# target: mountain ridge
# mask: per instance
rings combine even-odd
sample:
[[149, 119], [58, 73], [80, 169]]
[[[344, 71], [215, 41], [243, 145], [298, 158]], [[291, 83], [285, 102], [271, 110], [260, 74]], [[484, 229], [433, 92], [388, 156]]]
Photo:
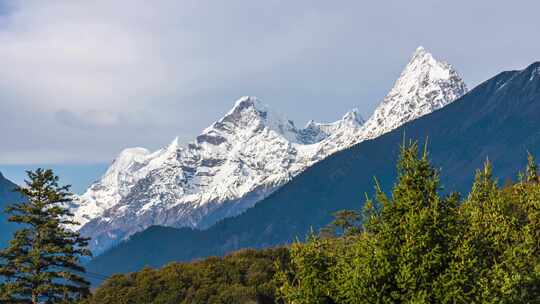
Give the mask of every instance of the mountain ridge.
[[220, 119], [207, 128], [192, 142], [179, 146], [177, 139], [167, 147], [154, 152], [139, 148], [124, 150], [100, 181], [91, 186], [76, 202], [74, 210], [77, 221], [82, 223], [81, 233], [92, 238], [91, 246], [96, 254], [137, 232], [152, 225], [179, 227], [207, 228], [223, 218], [239, 214], [265, 198], [305, 169], [332, 154], [358, 142], [384, 133], [407, 121], [415, 119], [448, 104], [467, 91], [465, 84], [451, 65], [437, 61], [422, 48], [418, 48], [388, 95], [375, 112], [391, 113], [387, 119], [377, 119], [377, 123], [369, 123], [372, 119], [366, 121], [354, 110], [347, 112], [342, 119], [332, 123], [321, 123], [309, 122], [304, 129], [297, 129], [293, 122], [271, 109], [257, 97], [245, 96], [236, 101], [232, 109]]
[[487, 157], [492, 161], [495, 175], [504, 178], [515, 178], [518, 171], [523, 169], [526, 163], [526, 151], [540, 155], [540, 122], [535, 118], [540, 109], [540, 63], [536, 62], [523, 70], [515, 72], [503, 72], [484, 82], [448, 106], [406, 124], [377, 138], [364, 141], [345, 150], [338, 152], [315, 164], [264, 200], [240, 215], [225, 219], [207, 230], [201, 230], [152, 227], [134, 236], [90, 262], [88, 266], [91, 271], [107, 273], [135, 271], [146, 265], [156, 267], [171, 261], [184, 261], [214, 255], [221, 255], [234, 250], [248, 247], [257, 248], [273, 246], [290, 242], [297, 237], [302, 237], [312, 229], [316, 230], [330, 221], [332, 212], [342, 209], [360, 209], [364, 193], [373, 193], [373, 175], [377, 178], [384, 190], [389, 191], [395, 178], [395, 163], [398, 152], [398, 146], [403, 140], [404, 134], [409, 138], [422, 141], [429, 137], [428, 150], [433, 163], [444, 171], [442, 185], [452, 190], [467, 191], [473, 179], [471, 172], [480, 167]]

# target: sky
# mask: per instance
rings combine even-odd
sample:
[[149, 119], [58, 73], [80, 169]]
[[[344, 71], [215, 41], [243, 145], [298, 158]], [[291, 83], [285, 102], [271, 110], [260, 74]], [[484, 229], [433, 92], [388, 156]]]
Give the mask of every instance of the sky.
[[301, 126], [311, 119], [318, 121], [335, 121], [351, 108], [358, 108], [366, 119], [389, 90], [416, 48], [422, 45], [436, 57], [455, 66], [470, 88], [504, 70], [521, 69], [540, 58], [539, 19], [540, 1], [462, 0], [361, 1], [271, 0], [186, 1], [106, 0], [83, 1], [63, 0], [0, 0], [0, 170], [20, 181], [22, 169], [46, 164], [64, 168], [79, 168], [84, 181], [92, 179], [124, 148], [135, 146], [157, 149], [169, 143], [176, 136], [186, 143], [229, 110], [238, 98], [245, 95], [257, 96], [274, 109], [284, 114]]

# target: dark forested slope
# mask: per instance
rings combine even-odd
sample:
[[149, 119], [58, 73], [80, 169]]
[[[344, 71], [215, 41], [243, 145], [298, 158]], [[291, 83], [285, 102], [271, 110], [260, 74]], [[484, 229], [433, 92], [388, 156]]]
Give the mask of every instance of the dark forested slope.
[[17, 187], [17, 185], [8, 180], [0, 173], [0, 248], [3, 248], [11, 238], [14, 231], [16, 227], [15, 225], [7, 221], [7, 216], [3, 210], [10, 204], [21, 200], [21, 196], [13, 190]]

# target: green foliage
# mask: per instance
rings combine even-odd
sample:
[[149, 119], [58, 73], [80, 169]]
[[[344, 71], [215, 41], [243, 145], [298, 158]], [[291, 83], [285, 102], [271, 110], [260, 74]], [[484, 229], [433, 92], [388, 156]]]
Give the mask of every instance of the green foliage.
[[538, 172], [537, 165], [533, 156], [531, 153], [528, 153], [528, 162], [526, 170], [527, 182], [534, 182], [538, 183]]
[[330, 285], [333, 265], [336, 263], [335, 258], [334, 244], [335, 240], [328, 238], [321, 238], [311, 234], [306, 244], [297, 243], [292, 245], [290, 249], [290, 264], [288, 268], [282, 267], [276, 278], [282, 285], [278, 292], [280, 296], [285, 302], [290, 303], [306, 304], [310, 303], [317, 304], [323, 304], [334, 303], [330, 297], [334, 293], [333, 286]]
[[[310, 237], [306, 244], [297, 243], [291, 246], [289, 268], [283, 268], [275, 277], [283, 284], [278, 293], [286, 303], [540, 303], [540, 189], [535, 162], [529, 154], [526, 179], [514, 185], [501, 189], [493, 178], [491, 164], [486, 162], [484, 169], [478, 171], [469, 196], [462, 202], [456, 193], [445, 197], [440, 195], [439, 173], [429, 163], [427, 151], [418, 156], [418, 146], [415, 142], [402, 146], [397, 168], [398, 176], [391, 196], [386, 196], [377, 183], [375, 200], [368, 199], [364, 206], [363, 227], [354, 233], [335, 238]], [[336, 222], [343, 223], [338, 217]]]
[[158, 270], [147, 269], [135, 273], [113, 276], [84, 304], [105, 303], [292, 303], [296, 304], [369, 303], [540, 303], [540, 188], [535, 160], [529, 155], [527, 168], [519, 182], [500, 188], [493, 176], [491, 163], [486, 162], [483, 169], [477, 171], [470, 193], [463, 199], [457, 194], [442, 196], [438, 170], [431, 166], [426, 149], [420, 154], [416, 142], [402, 146], [397, 168], [397, 180], [389, 196], [385, 193], [376, 180], [375, 197], [366, 199], [363, 212], [343, 210], [334, 214], [335, 220], [318, 235], [311, 233], [305, 243], [297, 242], [286, 248], [259, 251], [253, 250], [241, 251], [223, 258], [213, 258], [191, 263], [175, 263]]
[[96, 290], [92, 297], [82, 303], [89, 304], [153, 303], [157, 304], [200, 303], [221, 303], [225, 304], [244, 303], [276, 303], [275, 292], [277, 285], [273, 278], [276, 271], [277, 264], [282, 265], [287, 265], [289, 251], [285, 248], [258, 250], [249, 249], [240, 251], [222, 258], [212, 257], [203, 260], [190, 263], [172, 263], [159, 270], [147, 269], [139, 272], [123, 275], [116, 275], [112, 277]]
[[486, 303], [531, 303], [540, 301], [540, 278], [538, 272], [540, 266], [538, 236], [539, 227], [537, 221], [540, 189], [536, 183], [521, 182], [505, 189], [500, 189], [493, 178], [491, 164], [486, 162], [484, 169], [477, 171], [474, 184], [468, 198], [460, 208], [460, 219], [462, 223], [459, 233], [455, 239], [453, 251], [454, 257], [445, 277], [448, 289], [447, 300], [453, 303], [467, 303], [471, 302]]
[[5, 278], [0, 285], [0, 299], [2, 303], [68, 303], [81, 298], [89, 294], [89, 284], [78, 273], [85, 272], [79, 261], [81, 256], [89, 256], [90, 252], [86, 248], [88, 239], [82, 237], [77, 233], [69, 230], [65, 227], [76, 223], [69, 219], [72, 215], [64, 205], [70, 202], [71, 194], [68, 186], [60, 186], [58, 177], [50, 170], [39, 169], [34, 172], [27, 172], [29, 179], [26, 183], [26, 187], [16, 189], [20, 194], [28, 199], [22, 203], [16, 203], [8, 207], [5, 211], [10, 214], [9, 221], [20, 224], [22, 228], [16, 232], [8, 247], [0, 252], [0, 277]]

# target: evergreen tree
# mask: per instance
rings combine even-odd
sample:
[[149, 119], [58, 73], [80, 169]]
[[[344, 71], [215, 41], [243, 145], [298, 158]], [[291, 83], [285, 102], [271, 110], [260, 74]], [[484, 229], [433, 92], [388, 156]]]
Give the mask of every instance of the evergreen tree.
[[[540, 185], [537, 178], [526, 181], [523, 180], [513, 186], [510, 190], [504, 193], [507, 198], [511, 203], [509, 208], [512, 219], [514, 233], [512, 235], [512, 242], [507, 244], [502, 261], [505, 265], [502, 280], [504, 283], [501, 287], [509, 303], [535, 303], [540, 302]], [[529, 163], [526, 170], [536, 175], [536, 171], [534, 159], [529, 153]]]
[[446, 282], [447, 290], [445, 296], [446, 302], [455, 303], [467, 303], [472, 300], [479, 302], [482, 300], [479, 282], [480, 278], [490, 266], [486, 258], [494, 248], [489, 248], [493, 244], [485, 238], [489, 223], [486, 221], [489, 211], [496, 201], [500, 201], [500, 194], [495, 181], [492, 176], [492, 168], [490, 163], [486, 161], [483, 170], [477, 170], [471, 192], [459, 211], [460, 219], [460, 231], [454, 236], [454, 247], [453, 249], [454, 257], [443, 277]]
[[445, 296], [448, 303], [532, 303], [539, 300], [539, 273], [538, 242], [537, 238], [539, 226], [535, 223], [533, 210], [529, 209], [529, 204], [539, 202], [540, 192], [537, 184], [524, 181], [503, 190], [499, 189], [493, 176], [491, 164], [487, 160], [483, 170], [478, 170], [469, 196], [460, 209], [461, 227], [460, 233], [456, 234], [456, 246], [453, 252], [453, 261], [447, 271], [445, 278], [447, 290]]
[[285, 303], [306, 304], [329, 304], [338, 303], [333, 300], [333, 296], [336, 292], [332, 287], [332, 274], [335, 263], [335, 251], [333, 245], [336, 240], [330, 239], [323, 239], [311, 233], [305, 245], [297, 242], [290, 247], [290, 260], [287, 269], [280, 265], [280, 270], [275, 277], [281, 285], [278, 291], [278, 295]]
[[533, 156], [531, 153], [528, 153], [528, 162], [526, 170], [527, 182], [532, 182], [537, 183], [539, 182], [537, 169], [537, 165]]
[[[438, 193], [440, 188], [438, 171], [430, 164], [426, 150], [419, 156], [417, 142], [412, 142], [401, 147], [401, 153], [398, 165], [398, 180], [389, 199], [377, 185], [378, 216], [374, 216], [372, 210], [366, 217], [366, 232], [371, 234], [368, 254], [364, 254], [364, 258], [356, 260], [360, 263], [368, 263], [370, 277], [363, 278], [361, 283], [366, 285], [361, 287], [369, 293], [371, 298], [378, 299], [382, 303], [404, 302], [425, 303], [438, 302], [442, 287], [437, 279], [443, 273], [450, 260], [449, 250], [453, 233], [456, 228], [456, 208], [459, 200], [457, 194], [442, 199]], [[359, 264], [358, 269], [366, 267]], [[359, 272], [355, 276], [363, 276]], [[370, 207], [371, 201], [366, 206]]]
[[[291, 261], [292, 269], [281, 290], [287, 303], [323, 303], [328, 300], [337, 303], [437, 303], [444, 296], [444, 284], [440, 279], [451, 260], [450, 250], [457, 223], [456, 217], [459, 198], [456, 194], [445, 198], [439, 196], [439, 176], [437, 170], [430, 164], [426, 150], [419, 156], [417, 142], [401, 146], [401, 153], [398, 165], [398, 179], [390, 197], [386, 196], [377, 183], [376, 188], [376, 204], [370, 200], [365, 204], [364, 227], [354, 234], [337, 239], [311, 239], [305, 244], [295, 244], [291, 249]], [[348, 222], [338, 218], [335, 223], [349, 226]]]
[[86, 247], [89, 239], [81, 237], [77, 232], [70, 231], [66, 226], [78, 224], [71, 220], [72, 215], [64, 205], [70, 202], [72, 195], [69, 191], [69, 186], [60, 186], [58, 177], [50, 170], [38, 169], [34, 172], [28, 171], [28, 179], [25, 186], [16, 190], [27, 198], [26, 202], [13, 204], [5, 210], [10, 214], [9, 221], [20, 224], [22, 228], [16, 232], [8, 247], [0, 252], [0, 276], [5, 280], [0, 285], [0, 303], [71, 303], [89, 294], [89, 283], [79, 274], [85, 271], [80, 262], [80, 258], [84, 256], [90, 256], [90, 252]]
[[361, 226], [360, 221], [361, 217], [358, 211], [352, 210], [341, 210], [334, 213], [333, 215], [335, 219], [327, 226], [321, 229], [320, 235], [323, 237], [348, 236], [358, 234], [361, 230]]

